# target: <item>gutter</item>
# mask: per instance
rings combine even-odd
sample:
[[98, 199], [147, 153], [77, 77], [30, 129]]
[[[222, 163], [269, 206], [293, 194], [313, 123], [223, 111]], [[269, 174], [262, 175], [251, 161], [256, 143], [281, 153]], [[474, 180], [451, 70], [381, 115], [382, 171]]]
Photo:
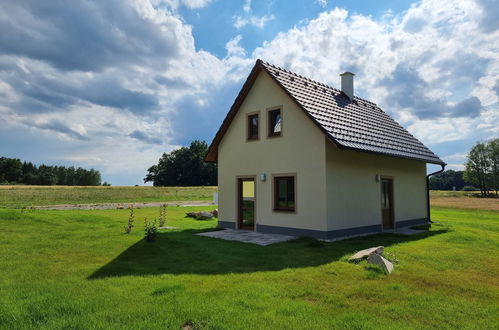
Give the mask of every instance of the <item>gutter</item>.
[[435, 172], [426, 175], [427, 201], [427, 217], [429, 224], [433, 223], [432, 219], [431, 221], [430, 206], [430, 197], [429, 180], [430, 176], [440, 173], [444, 171], [447, 164], [443, 163], [444, 164], [440, 164], [441, 168], [441, 169]]

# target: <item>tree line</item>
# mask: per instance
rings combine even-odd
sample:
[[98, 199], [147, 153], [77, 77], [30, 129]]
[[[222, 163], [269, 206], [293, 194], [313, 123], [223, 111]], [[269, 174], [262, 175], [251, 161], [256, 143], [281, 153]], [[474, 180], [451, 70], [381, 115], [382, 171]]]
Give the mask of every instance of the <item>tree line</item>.
[[466, 189], [474, 190], [471, 183], [467, 182], [463, 179], [463, 171], [446, 170], [446, 171], [437, 174], [430, 177], [429, 186], [430, 190], [468, 190]]
[[143, 183], [152, 182], [154, 186], [213, 186], [217, 185], [217, 165], [214, 163], [208, 163], [204, 162], [204, 158], [208, 150], [208, 146], [206, 142], [197, 140], [191, 143], [189, 147], [182, 147], [169, 153], [163, 153], [157, 164], [150, 167]]
[[0, 157], [0, 184], [17, 184], [40, 185], [56, 185], [79, 186], [96, 186], [101, 185], [101, 175], [99, 171], [92, 169], [88, 170], [80, 167], [76, 168], [72, 166], [68, 167], [62, 166], [51, 166], [43, 165], [37, 166], [31, 162], [23, 162], [19, 159], [13, 158]]

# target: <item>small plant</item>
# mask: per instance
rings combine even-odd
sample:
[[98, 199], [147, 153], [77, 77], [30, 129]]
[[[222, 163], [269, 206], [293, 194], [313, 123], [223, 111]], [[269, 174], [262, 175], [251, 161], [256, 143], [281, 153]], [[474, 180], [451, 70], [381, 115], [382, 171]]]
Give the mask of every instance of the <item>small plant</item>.
[[133, 206], [131, 206], [129, 207], [130, 211], [130, 214], [128, 219], [127, 226], [124, 227], [124, 231], [126, 234], [130, 234], [131, 231], [134, 226], [135, 217], [134, 213], [134, 209]]
[[145, 241], [151, 242], [155, 239], [157, 235], [157, 231], [156, 220], [152, 221], [154, 222], [149, 222], [146, 217], [144, 220], [145, 229], [144, 238], [147, 240]]
[[168, 205], [164, 204], [160, 206], [159, 214], [160, 212], [159, 219], [159, 227], [164, 227], [166, 222], [166, 215], [167, 211], [166, 210], [167, 206]]

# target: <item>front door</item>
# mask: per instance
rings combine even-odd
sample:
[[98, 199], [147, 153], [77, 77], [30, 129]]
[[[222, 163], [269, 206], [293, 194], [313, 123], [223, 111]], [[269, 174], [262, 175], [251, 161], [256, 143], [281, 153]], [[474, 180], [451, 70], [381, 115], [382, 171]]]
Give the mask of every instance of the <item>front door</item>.
[[393, 198], [393, 180], [388, 178], [382, 178], [381, 183], [381, 201], [382, 213], [383, 229], [390, 229], [394, 227], [394, 221]]
[[238, 229], [254, 230], [255, 226], [255, 178], [238, 178], [238, 204], [239, 208], [238, 217]]

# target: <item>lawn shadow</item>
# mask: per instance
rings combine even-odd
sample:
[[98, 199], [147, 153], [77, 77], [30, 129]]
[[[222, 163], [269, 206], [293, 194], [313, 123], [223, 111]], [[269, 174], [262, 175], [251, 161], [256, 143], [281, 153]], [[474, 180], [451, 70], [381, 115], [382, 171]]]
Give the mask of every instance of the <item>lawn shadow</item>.
[[204, 230], [190, 230], [160, 233], [154, 242], [139, 241], [130, 247], [113, 260], [90, 275], [87, 279], [96, 279], [117, 276], [140, 275], [177, 274], [209, 274], [248, 273], [260, 271], [275, 271], [287, 268], [297, 268], [318, 266], [338, 260], [344, 256], [369, 247], [381, 245], [386, 247], [396, 244], [424, 239], [448, 232], [444, 229], [408, 236], [389, 234], [380, 234], [333, 242], [324, 242], [309, 238], [304, 238], [265, 246], [211, 238], [195, 235]]

